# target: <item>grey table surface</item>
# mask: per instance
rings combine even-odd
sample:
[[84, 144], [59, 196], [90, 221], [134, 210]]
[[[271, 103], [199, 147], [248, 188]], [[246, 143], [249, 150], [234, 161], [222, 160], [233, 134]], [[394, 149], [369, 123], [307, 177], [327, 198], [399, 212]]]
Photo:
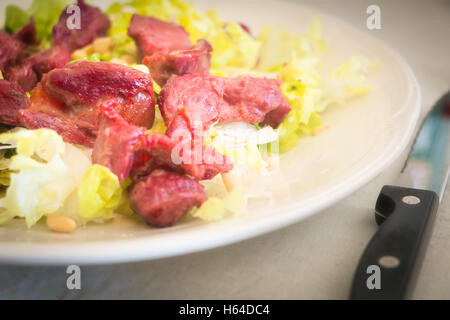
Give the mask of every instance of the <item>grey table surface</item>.
[[[377, 228], [373, 219], [374, 200], [379, 187], [380, 177], [338, 204], [306, 220], [269, 234], [214, 250], [161, 260], [117, 265], [82, 267], [82, 289], [69, 291], [66, 286], [67, 275], [65, 267], [34, 267], [0, 266], [0, 299], [54, 298], [59, 299], [91, 299], [95, 298], [138, 299], [343, 299], [347, 298], [355, 266], [366, 244]], [[421, 1], [391, 0], [332, 0], [307, 1], [301, 2], [309, 6], [342, 18], [380, 39], [398, 51], [411, 66], [422, 86], [424, 113], [440, 95], [450, 88], [450, 0]], [[420, 299], [450, 299], [450, 187], [447, 185], [447, 193], [441, 205], [431, 240], [413, 298]], [[381, 7], [382, 30], [370, 31], [366, 29], [366, 8], [373, 3]], [[398, 168], [392, 168], [384, 173], [393, 179], [398, 172]]]

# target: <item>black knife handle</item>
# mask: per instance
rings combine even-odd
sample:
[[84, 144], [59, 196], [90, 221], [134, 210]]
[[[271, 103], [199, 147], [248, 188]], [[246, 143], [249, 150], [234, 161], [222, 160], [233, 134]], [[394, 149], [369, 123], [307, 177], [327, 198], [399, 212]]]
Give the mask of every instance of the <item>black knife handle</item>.
[[431, 232], [432, 225], [438, 208], [439, 199], [435, 192], [394, 186], [384, 186], [377, 200], [375, 216], [380, 227], [367, 246], [360, 260], [355, 274], [351, 291], [350, 299], [372, 300], [383, 299], [389, 300], [394, 299], [404, 299], [413, 288]]

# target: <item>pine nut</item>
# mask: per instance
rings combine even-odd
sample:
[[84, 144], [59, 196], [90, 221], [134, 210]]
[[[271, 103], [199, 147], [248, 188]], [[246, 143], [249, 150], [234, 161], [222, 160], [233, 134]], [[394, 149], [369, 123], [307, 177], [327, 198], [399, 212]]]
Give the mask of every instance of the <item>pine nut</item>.
[[68, 217], [60, 215], [54, 214], [55, 215], [51, 215], [47, 216], [47, 226], [53, 231], [61, 233], [68, 233], [73, 232], [76, 228], [76, 222], [72, 219]]
[[110, 52], [114, 47], [114, 43], [113, 39], [107, 37], [103, 37], [95, 40], [92, 45], [93, 47], [93, 51], [97, 53], [102, 54]]
[[88, 45], [84, 47], [73, 52], [72, 55], [72, 59], [82, 59], [86, 57], [89, 57], [93, 51], [92, 46], [93, 45]]

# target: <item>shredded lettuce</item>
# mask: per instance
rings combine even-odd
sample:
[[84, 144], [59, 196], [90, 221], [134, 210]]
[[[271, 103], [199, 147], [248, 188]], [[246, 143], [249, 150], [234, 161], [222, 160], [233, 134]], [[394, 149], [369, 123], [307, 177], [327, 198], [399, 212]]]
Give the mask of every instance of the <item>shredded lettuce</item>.
[[113, 218], [117, 217], [116, 213], [127, 216], [133, 215], [126, 190], [132, 181], [126, 180], [122, 185], [118, 185], [118, 179], [110, 170], [105, 167], [98, 165], [92, 165], [85, 173], [82, 180], [76, 189], [70, 195], [67, 199], [63, 207], [57, 213], [72, 218], [78, 225], [83, 226], [90, 222], [103, 223]]
[[198, 209], [194, 209], [191, 213], [192, 216], [208, 222], [216, 221], [220, 220], [224, 218], [227, 212], [236, 213], [243, 208], [245, 204], [245, 200], [243, 190], [238, 188], [239, 189], [235, 189], [229, 193], [223, 198], [215, 197], [209, 197], [207, 201]]
[[208, 145], [229, 158], [232, 162], [234, 167], [234, 171], [241, 173], [247, 171], [249, 167], [259, 170], [267, 168], [267, 164], [258, 146], [268, 144], [278, 139], [278, 134], [270, 127], [266, 127], [259, 129], [251, 124], [243, 122], [230, 122], [215, 125], [209, 129], [208, 135], [204, 141], [204, 144]]
[[363, 56], [355, 55], [331, 72], [330, 79], [340, 81], [345, 87], [345, 95], [348, 97], [360, 97], [366, 95], [370, 90], [370, 86], [365, 83], [366, 77], [367, 79], [367, 74], [374, 71], [379, 67], [377, 62], [370, 60]]
[[32, 226], [44, 216], [56, 212], [63, 207], [65, 200], [76, 188], [80, 182], [80, 178], [90, 165], [90, 160], [85, 152], [70, 144], [65, 143], [55, 131], [47, 129], [29, 130], [19, 128], [0, 134], [0, 143], [15, 145], [17, 154], [12, 157], [8, 168], [11, 172], [10, 177], [10, 184], [6, 191], [6, 195], [0, 199], [0, 224], [5, 223], [15, 217], [24, 217], [28, 227]]
[[214, 221], [221, 220], [226, 212], [225, 201], [219, 198], [214, 197], [210, 197], [200, 208], [192, 213], [192, 216], [207, 221]]
[[132, 180], [128, 178], [128, 179], [121, 183], [122, 192], [121, 197], [116, 211], [122, 215], [127, 216], [131, 216], [135, 214], [135, 212], [131, 209], [130, 205], [130, 201], [128, 195], [127, 188], [132, 184]]
[[315, 129], [322, 125], [322, 121], [319, 115], [315, 109], [316, 104], [322, 93], [321, 89], [313, 86], [307, 86], [304, 82], [296, 80], [283, 82], [281, 89], [283, 93], [289, 100], [291, 107], [291, 111], [286, 118], [277, 129], [277, 132], [279, 136], [279, 149], [281, 153], [288, 151], [297, 145], [298, 138], [303, 135], [311, 135]]
[[257, 68], [266, 72], [277, 73], [279, 78], [282, 82], [281, 88], [282, 92], [288, 99], [292, 110], [278, 128], [277, 132], [279, 136], [279, 148], [280, 152], [288, 151], [296, 146], [299, 138], [305, 135], [312, 135], [324, 127], [320, 114], [329, 106], [333, 104], [343, 104], [350, 98], [367, 94], [370, 88], [364, 81], [368, 72], [372, 70], [372, 62], [363, 57], [354, 56], [333, 70], [328, 75], [321, 70], [321, 58], [328, 50], [327, 46], [322, 37], [322, 29], [320, 20], [316, 17], [311, 21], [308, 31], [299, 35], [292, 35], [286, 30], [278, 31], [271, 27], [264, 27], [259, 37], [263, 44], [261, 55]]
[[27, 12], [29, 15], [34, 17], [36, 27], [37, 35], [37, 39], [45, 43], [50, 44], [52, 36], [52, 29], [54, 25], [58, 22], [61, 12], [68, 6], [69, 2], [65, 0], [34, 0]]
[[321, 77], [317, 69], [317, 61], [310, 58], [299, 59], [294, 55], [291, 61], [278, 69], [280, 76], [283, 82], [280, 88], [289, 101], [292, 109], [286, 118], [278, 128], [277, 132], [280, 138], [280, 152], [285, 152], [291, 149], [297, 145], [298, 138], [304, 135], [313, 135], [323, 124], [320, 114], [329, 106], [333, 104], [338, 105], [343, 105], [352, 98], [365, 96], [371, 89], [365, 82], [368, 73], [376, 68], [376, 63], [371, 61], [366, 58], [358, 56], [353, 56], [341, 65], [332, 70], [328, 77]]
[[42, 217], [55, 213], [72, 218], [78, 225], [83, 225], [90, 221], [103, 222], [113, 217], [116, 212], [128, 216], [133, 214], [128, 197], [125, 191], [131, 182], [127, 180], [121, 185], [117, 177], [107, 168], [96, 164], [92, 165], [88, 150], [65, 142], [55, 131], [48, 129], [29, 130], [21, 128], [17, 128], [0, 134], [0, 143], [3, 147], [0, 162], [0, 185], [2, 190], [6, 189], [4, 197], [0, 198], [0, 225], [16, 217], [25, 218], [26, 225], [30, 227], [37, 223]]
[[327, 52], [328, 48], [325, 42], [322, 38], [322, 26], [318, 17], [314, 17], [311, 21], [308, 30], [301, 34], [293, 34], [285, 28], [276, 28], [272, 26], [264, 26], [259, 34], [258, 39], [262, 44], [261, 53], [257, 68], [260, 70], [269, 70], [283, 65], [290, 62], [293, 55], [299, 59], [317, 59]]
[[95, 219], [99, 218], [108, 219], [112, 218], [114, 214], [114, 210], [118, 207], [122, 196], [122, 189], [117, 176], [112, 173], [108, 168], [94, 163], [86, 172], [78, 188], [79, 211], [82, 216], [87, 219]]
[[263, 42], [258, 68], [264, 71], [277, 73], [279, 79], [283, 81], [281, 87], [282, 93], [288, 98], [292, 110], [277, 129], [279, 137], [279, 151], [282, 153], [294, 148], [302, 135], [310, 135], [323, 124], [316, 107], [323, 97], [322, 80], [319, 71], [321, 57], [328, 49], [321, 35], [322, 31], [320, 20], [316, 16], [310, 23], [309, 29], [305, 33], [298, 35], [293, 35], [286, 29], [277, 30], [272, 27], [264, 27], [258, 37]]

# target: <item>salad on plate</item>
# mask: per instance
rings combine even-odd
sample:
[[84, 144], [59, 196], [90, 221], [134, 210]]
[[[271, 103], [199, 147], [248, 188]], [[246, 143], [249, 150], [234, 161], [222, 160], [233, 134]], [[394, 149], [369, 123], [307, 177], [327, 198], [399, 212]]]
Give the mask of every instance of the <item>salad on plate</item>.
[[215, 221], [243, 212], [249, 199], [263, 197], [270, 199], [274, 191], [258, 183], [258, 176], [276, 175], [280, 155], [294, 148], [301, 137], [318, 135], [334, 124], [323, 122], [321, 115], [330, 105], [342, 105], [371, 91], [364, 81], [375, 64], [363, 56], [352, 56], [330, 70], [325, 70], [321, 61], [329, 50], [323, 38], [320, 20], [314, 16], [304, 33], [267, 26], [257, 32], [241, 21], [225, 21], [213, 10], [203, 12], [184, 0], [135, 0], [113, 3], [105, 11], [82, 0], [72, 5], [64, 0], [34, 0], [28, 9], [12, 5], [6, 7], [4, 28], [0, 32], [0, 226], [14, 219], [23, 219], [28, 228], [42, 222], [55, 232], [71, 232], [90, 223], [106, 223], [119, 216], [137, 217], [152, 227], [169, 227], [184, 219]]

